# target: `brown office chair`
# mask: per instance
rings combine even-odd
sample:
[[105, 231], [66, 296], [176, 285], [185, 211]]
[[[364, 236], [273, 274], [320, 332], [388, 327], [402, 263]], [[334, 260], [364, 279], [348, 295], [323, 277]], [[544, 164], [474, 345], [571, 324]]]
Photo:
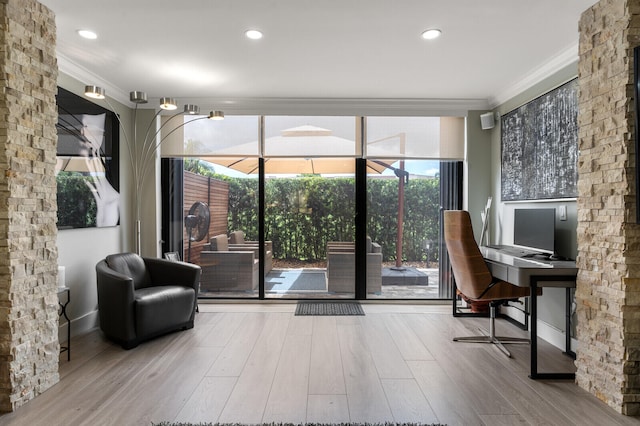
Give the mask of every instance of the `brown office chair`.
[[458, 291], [471, 301], [490, 301], [490, 318], [489, 331], [479, 328], [483, 335], [467, 337], [457, 337], [452, 340], [456, 341], [494, 344], [510, 358], [510, 352], [504, 347], [502, 343], [530, 343], [529, 339], [506, 337], [499, 337], [495, 335], [495, 321], [496, 307], [506, 302], [530, 295], [530, 289], [526, 287], [519, 287], [507, 282], [494, 278], [489, 270], [474, 238], [471, 220], [468, 212], [460, 210], [450, 210], [444, 212], [444, 237]]

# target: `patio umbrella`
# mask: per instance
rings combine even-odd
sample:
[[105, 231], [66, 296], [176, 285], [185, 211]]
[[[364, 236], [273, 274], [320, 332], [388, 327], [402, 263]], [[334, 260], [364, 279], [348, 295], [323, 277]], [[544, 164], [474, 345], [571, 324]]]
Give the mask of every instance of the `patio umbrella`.
[[[309, 125], [305, 125], [285, 130], [278, 136], [266, 138], [264, 143], [265, 173], [270, 174], [350, 174], [355, 173], [355, 166], [354, 157], [356, 153], [356, 145], [354, 141], [339, 137], [333, 135], [331, 130]], [[401, 269], [402, 261], [402, 239], [404, 192], [404, 185], [408, 178], [408, 173], [404, 171], [404, 161], [400, 163], [402, 167], [396, 168], [391, 165], [396, 160], [367, 160], [367, 172], [380, 174], [386, 169], [392, 170], [399, 179], [399, 186], [398, 199], [399, 203], [397, 240], [396, 267]], [[254, 174], [258, 172], [258, 157], [215, 157], [203, 159], [248, 174]], [[237, 152], [247, 152], [256, 142], [251, 142], [249, 147], [237, 146], [231, 149]]]
[[[309, 125], [305, 125], [283, 130], [280, 135], [266, 138], [264, 144], [265, 169], [268, 174], [349, 174], [355, 172], [356, 145], [354, 141], [333, 135], [331, 130]], [[247, 174], [254, 174], [258, 172], [258, 157], [226, 157], [226, 151], [217, 151], [216, 157], [201, 157], [206, 160]], [[384, 161], [374, 162], [368, 161], [367, 166], [370, 172], [381, 173], [394, 161]], [[231, 156], [234, 152], [248, 152], [257, 142], [251, 142], [246, 146], [236, 146], [227, 150]]]

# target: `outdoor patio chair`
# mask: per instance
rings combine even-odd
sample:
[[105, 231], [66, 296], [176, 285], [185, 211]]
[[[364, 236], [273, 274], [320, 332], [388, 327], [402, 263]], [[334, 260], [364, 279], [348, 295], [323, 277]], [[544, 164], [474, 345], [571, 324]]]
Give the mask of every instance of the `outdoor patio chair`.
[[[249, 241], [245, 240], [245, 233], [239, 229], [230, 233], [229, 238], [229, 250], [233, 251], [236, 250], [246, 250], [251, 249], [255, 251], [255, 258], [259, 258], [259, 241]], [[265, 275], [272, 270], [273, 264], [273, 245], [272, 241], [265, 241], [265, 248], [264, 273]]]
[[239, 291], [253, 291], [258, 287], [259, 268], [259, 261], [255, 256], [256, 251], [250, 248], [246, 250], [230, 249], [227, 236], [223, 234], [210, 238], [210, 243], [205, 245], [200, 255], [200, 266], [202, 267], [201, 292], [230, 290]]
[[[327, 269], [328, 291], [335, 293], [353, 293], [355, 290], [355, 244], [352, 242], [327, 242]], [[367, 293], [380, 293], [382, 281], [382, 256], [381, 247], [379, 244], [372, 242], [371, 238], [367, 236], [366, 245], [367, 258], [366, 267]]]

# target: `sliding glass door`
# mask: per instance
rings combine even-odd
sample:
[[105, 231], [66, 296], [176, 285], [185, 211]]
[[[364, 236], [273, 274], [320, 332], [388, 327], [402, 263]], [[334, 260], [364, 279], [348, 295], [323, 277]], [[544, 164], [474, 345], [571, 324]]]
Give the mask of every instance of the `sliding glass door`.
[[265, 298], [353, 298], [355, 294], [355, 219], [355, 158], [358, 151], [356, 143], [357, 121], [354, 117], [314, 117], [266, 116], [265, 121], [264, 155], [265, 181], [265, 238], [273, 244], [274, 254], [273, 268], [265, 277]]
[[382, 255], [381, 292], [369, 292], [369, 298], [400, 299], [437, 299], [447, 297], [440, 289], [440, 192], [441, 184], [440, 167], [441, 159], [462, 158], [464, 151], [464, 119], [455, 117], [366, 117], [366, 146], [368, 162], [385, 168], [380, 172], [369, 170], [367, 174], [367, 233]]
[[[465, 122], [460, 118], [421, 117], [228, 116], [211, 128], [205, 120], [183, 126], [179, 138], [163, 147], [163, 157], [180, 158], [181, 167], [167, 168], [169, 174], [181, 173], [180, 178], [163, 179], [163, 194], [182, 206], [167, 208], [167, 251], [180, 251], [183, 260], [198, 264], [204, 269], [199, 297], [215, 298], [374, 299], [436, 299], [445, 297], [439, 278], [439, 250], [441, 161], [460, 157], [460, 137]], [[201, 225], [207, 215], [207, 226]]]

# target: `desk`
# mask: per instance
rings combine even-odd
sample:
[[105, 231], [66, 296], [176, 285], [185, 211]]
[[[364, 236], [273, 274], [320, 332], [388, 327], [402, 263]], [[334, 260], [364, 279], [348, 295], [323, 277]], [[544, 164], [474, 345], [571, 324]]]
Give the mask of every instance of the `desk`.
[[576, 287], [577, 268], [574, 261], [544, 261], [533, 259], [526, 259], [508, 254], [499, 248], [481, 247], [482, 254], [493, 276], [518, 286], [529, 286], [531, 290], [530, 304], [531, 324], [530, 339], [531, 359], [530, 378], [535, 380], [544, 379], [575, 379], [575, 373], [539, 373], [537, 366], [537, 297], [533, 296], [537, 293], [538, 287], [558, 287], [566, 289], [565, 316], [566, 320], [565, 339], [565, 353], [572, 355], [570, 343], [570, 306], [571, 302], [570, 289]]
[[66, 346], [61, 346], [60, 351], [61, 353], [67, 351], [67, 360], [70, 361], [70, 344], [71, 346], [70, 337], [71, 334], [70, 329], [70, 321], [66, 311], [68, 305], [70, 301], [70, 287], [58, 287], [57, 291], [58, 297], [66, 292], [66, 299], [64, 303], [59, 300], [59, 306], [60, 308], [59, 317], [65, 316], [64, 317], [67, 321], [67, 341]]

